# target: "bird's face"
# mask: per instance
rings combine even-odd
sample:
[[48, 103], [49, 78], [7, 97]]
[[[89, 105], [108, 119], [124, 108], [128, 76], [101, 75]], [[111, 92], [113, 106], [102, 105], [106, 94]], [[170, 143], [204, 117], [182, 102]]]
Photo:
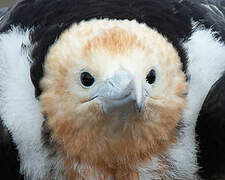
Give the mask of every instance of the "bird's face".
[[50, 49], [46, 58], [46, 62], [44, 66], [44, 77], [41, 82], [43, 93], [41, 97], [41, 103], [43, 112], [47, 117], [47, 123], [52, 130], [52, 135], [55, 140], [61, 147], [61, 149], [71, 162], [79, 162], [93, 166], [115, 167], [119, 165], [125, 167], [127, 163], [131, 167], [147, 159], [151, 160], [151, 155], [157, 156], [164, 153], [176, 141], [176, 127], [181, 118], [182, 112], [186, 101], [184, 93], [188, 90], [179, 56], [173, 47], [162, 35], [143, 24], [140, 24], [135, 21], [105, 20], [93, 20], [88, 22], [83, 22], [73, 25], [69, 30], [65, 31]]

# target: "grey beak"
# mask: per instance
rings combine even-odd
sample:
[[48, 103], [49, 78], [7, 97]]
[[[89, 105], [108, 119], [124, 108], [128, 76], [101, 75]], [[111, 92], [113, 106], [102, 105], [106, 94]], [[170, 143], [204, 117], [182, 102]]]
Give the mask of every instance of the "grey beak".
[[105, 81], [98, 91], [91, 97], [98, 97], [98, 98], [102, 103], [103, 109], [105, 113], [116, 111], [118, 111], [122, 108], [129, 108], [130, 103], [131, 104], [136, 104], [136, 107], [139, 112], [141, 112], [143, 104], [143, 92], [142, 82], [136, 78], [130, 73], [124, 70], [121, 70], [116, 73], [113, 77]]

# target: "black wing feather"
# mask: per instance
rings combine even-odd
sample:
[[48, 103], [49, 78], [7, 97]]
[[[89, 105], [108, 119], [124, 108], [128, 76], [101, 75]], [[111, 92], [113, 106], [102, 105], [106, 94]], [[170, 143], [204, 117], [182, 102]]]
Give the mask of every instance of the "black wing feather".
[[[222, 13], [224, 17], [225, 13], [225, 0], [202, 0], [203, 2], [203, 3], [207, 5], [208, 4], [211, 8], [215, 10], [215, 12], [216, 12], [220, 13], [218, 15]], [[219, 9], [220, 12], [218, 12]]]
[[[212, 28], [212, 30], [217, 31], [222, 41], [225, 41], [225, 20], [224, 16], [225, 12], [224, 4], [225, 0], [20, 0], [5, 13], [0, 25], [0, 33], [5, 32], [10, 29], [12, 25], [19, 25], [23, 28], [28, 28], [35, 27], [31, 37], [32, 42], [35, 46], [31, 55], [34, 62], [31, 71], [31, 78], [36, 89], [36, 97], [42, 93], [39, 84], [40, 79], [43, 77], [43, 65], [48, 49], [55, 41], [59, 37], [62, 32], [74, 23], [95, 18], [124, 19], [135, 19], [139, 22], [145, 22], [149, 27], [155, 28], [172, 42], [178, 51], [184, 66], [183, 70], [185, 71], [187, 62], [186, 61], [185, 51], [183, 49], [182, 40], [188, 39], [192, 32], [191, 20], [198, 22], [208, 28]], [[196, 129], [200, 143], [201, 156], [199, 159], [200, 164], [204, 167], [203, 172], [206, 174], [211, 174], [221, 165], [224, 158], [222, 151], [225, 150], [224, 145], [224, 127], [225, 121], [222, 114], [225, 110], [223, 106], [225, 103], [225, 82], [223, 77], [217, 82], [211, 90], [204, 104], [200, 114]], [[8, 139], [9, 144], [2, 143], [3, 150], [1, 150], [0, 155], [4, 154], [7, 158], [7, 146], [15, 155], [15, 147], [13, 147], [12, 141]], [[0, 132], [4, 132], [2, 126]], [[4, 134], [0, 136], [4, 139]], [[218, 162], [213, 159], [217, 158]]]
[[0, 120], [0, 166], [1, 178], [5, 178], [11, 180], [22, 180], [25, 178], [18, 172], [20, 171], [20, 167], [18, 153], [16, 146], [13, 142], [10, 134], [6, 127], [3, 125], [1, 119]]
[[31, 55], [34, 62], [31, 71], [31, 78], [36, 90], [36, 96], [38, 97], [41, 93], [39, 82], [43, 75], [43, 65], [48, 49], [55, 41], [59, 37], [62, 32], [74, 23], [95, 18], [99, 19], [103, 18], [116, 19], [127, 19], [131, 20], [136, 19], [138, 22], [145, 23], [150, 27], [157, 29], [161, 33], [176, 47], [183, 63], [183, 70], [186, 71], [186, 64], [187, 64], [185, 51], [183, 49], [182, 42], [190, 37], [192, 30], [192, 19], [203, 24], [203, 25], [216, 31], [222, 38], [225, 42], [225, 21], [223, 17], [218, 16], [216, 12], [211, 10], [213, 8], [208, 8], [206, 2], [193, 0], [103, 0], [24, 0], [20, 0], [5, 13], [0, 25], [0, 33], [9, 30], [12, 25], [16, 26], [18, 25], [23, 28], [35, 27], [31, 36], [32, 42], [35, 46]]
[[208, 94], [207, 98], [205, 100], [199, 115], [196, 128], [197, 138], [198, 143], [199, 141], [199, 147], [198, 160], [199, 164], [202, 168], [200, 172], [203, 178], [210, 179], [225, 178], [225, 75], [223, 75], [212, 87]]

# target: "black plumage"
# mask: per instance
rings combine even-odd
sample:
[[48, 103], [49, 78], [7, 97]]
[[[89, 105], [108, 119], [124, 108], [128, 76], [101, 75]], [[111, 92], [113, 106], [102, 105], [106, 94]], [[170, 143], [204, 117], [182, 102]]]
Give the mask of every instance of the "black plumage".
[[[39, 84], [40, 81], [43, 76], [43, 66], [49, 47], [55, 42], [62, 32], [70, 27], [73, 23], [88, 20], [95, 18], [100, 19], [106, 18], [113, 19], [127, 19], [131, 20], [135, 19], [141, 23], [146, 23], [149, 27], [154, 28], [168, 39], [177, 49], [183, 64], [183, 70], [186, 71], [187, 67], [187, 58], [182, 43], [190, 37], [192, 33], [192, 20], [209, 29], [210, 28], [217, 33], [216, 35], [223, 43], [225, 40], [225, 20], [224, 16], [225, 8], [225, 0], [198, 0], [200, 1], [192, 0], [127, 0], [57, 0], [21, 0], [4, 13], [0, 25], [0, 33], [6, 32], [14, 26], [19, 26], [24, 29], [29, 28], [33, 28], [31, 35], [31, 42], [35, 45], [30, 55], [34, 62], [31, 68], [31, 77], [35, 90], [36, 97], [39, 97], [42, 91]], [[224, 136], [225, 136], [224, 125], [225, 120], [223, 115], [224, 109], [224, 100], [225, 76], [222, 76], [215, 84], [209, 92], [199, 116], [196, 130], [199, 143], [199, 162], [202, 167], [201, 174], [204, 177], [212, 177], [217, 171], [221, 171], [219, 167], [224, 167], [225, 157], [223, 153], [225, 149]], [[11, 168], [11, 164], [16, 166], [12, 168], [18, 169], [17, 152], [10, 136], [6, 130], [1, 124], [0, 132], [1, 154], [6, 154], [0, 162], [7, 162], [8, 167], [4, 166], [4, 168]], [[12, 161], [8, 162], [8, 153], [12, 154]], [[18, 171], [15, 171], [14, 175], [20, 177]], [[8, 170], [4, 170], [5, 175], [9, 175]]]
[[37, 44], [32, 53], [32, 56], [35, 61], [31, 73], [32, 79], [36, 89], [36, 96], [41, 95], [41, 90], [39, 87], [39, 81], [43, 75], [42, 65], [46, 54], [50, 45], [52, 45], [62, 32], [74, 23], [95, 18], [100, 19], [104, 18], [115, 19], [134, 19], [141, 23], [145, 23], [150, 27], [154, 28], [168, 38], [168, 39], [176, 47], [183, 62], [183, 69], [186, 70], [186, 60], [185, 53], [182, 47], [181, 43], [189, 38], [192, 32], [191, 19], [202, 24], [207, 28], [212, 28], [219, 33], [223, 40], [225, 40], [225, 22], [223, 17], [219, 17], [217, 13], [213, 11], [210, 11], [205, 5], [208, 3], [202, 4], [197, 1], [183, 0], [185, 1], [171, 0], [166, 0], [162, 1], [152, 0], [151, 1], [145, 0], [140, 1], [136, 0], [131, 1], [127, 0], [122, 1], [118, 0], [113, 1], [109, 0], [105, 1], [93, 0], [77, 1], [79, 0], [59, 0], [55, 1], [41, 0], [37, 1], [27, 0], [23, 0], [11, 7], [5, 14], [0, 25], [0, 32], [5, 32], [10, 29], [12, 25], [16, 26], [18, 25], [24, 28], [34, 28], [34, 32], [32, 34], [32, 43]]
[[19, 167], [18, 151], [16, 148], [16, 146], [12, 139], [12, 138], [7, 128], [2, 124], [2, 120], [0, 118], [0, 162], [2, 162], [0, 166], [1, 172], [3, 175], [3, 177], [7, 177], [7, 179], [23, 180], [24, 179], [23, 175], [20, 174]]
[[[13, 7], [6, 13], [1, 25], [0, 26], [0, 32], [4, 32], [10, 29], [11, 25], [19, 25], [24, 28], [36, 27], [32, 35], [32, 40], [34, 44], [37, 44], [32, 53], [32, 56], [35, 61], [31, 70], [31, 74], [33, 82], [36, 88], [36, 94], [38, 97], [41, 93], [41, 89], [39, 87], [39, 81], [43, 75], [42, 65], [49, 46], [52, 45], [62, 32], [74, 23], [95, 18], [100, 19], [104, 18], [115, 19], [128, 19], [130, 20], [135, 19], [139, 22], [144, 22], [149, 26], [156, 29], [161, 33], [167, 37], [170, 42], [177, 48], [180, 55], [182, 57], [184, 69], [186, 68], [186, 62], [185, 53], [181, 46], [181, 41], [187, 39], [191, 33], [191, 19], [192, 13], [190, 8], [185, 3], [183, 4], [176, 0], [166, 0], [162, 1], [152, 0], [151, 1], [145, 0], [138, 1], [138, 0], [131, 1], [127, 0], [122, 1], [118, 0], [113, 1], [109, 0], [106, 1], [92, 0], [79, 1], [75, 0], [60, 0], [56, 1], [42, 0], [37, 1], [25, 0], [20, 2]], [[29, 16], [25, 15], [29, 13]]]
[[[205, 179], [225, 179], [225, 157], [224, 153], [225, 149], [225, 118], [224, 114], [225, 110], [225, 75], [223, 74], [220, 79], [216, 81], [210, 90], [203, 104], [197, 121], [196, 128], [196, 134], [197, 142], [199, 147], [198, 156], [198, 161], [200, 168], [200, 175]], [[202, 0], [211, 10], [210, 12], [206, 13], [206, 17], [212, 22], [213, 20], [214, 24], [213, 25], [206, 23], [206, 26], [216, 30], [218, 34], [217, 35], [223, 43], [225, 39], [225, 30], [224, 26], [225, 20], [225, 0]]]
[[200, 170], [200, 174], [206, 179], [221, 179], [225, 178], [225, 153], [224, 155], [225, 149], [225, 118], [224, 114], [225, 110], [225, 75], [223, 75], [213, 86], [208, 94], [207, 98], [205, 100], [199, 115], [196, 128], [197, 136], [197, 140], [199, 144], [199, 148], [198, 159], [200, 167], [204, 168]]

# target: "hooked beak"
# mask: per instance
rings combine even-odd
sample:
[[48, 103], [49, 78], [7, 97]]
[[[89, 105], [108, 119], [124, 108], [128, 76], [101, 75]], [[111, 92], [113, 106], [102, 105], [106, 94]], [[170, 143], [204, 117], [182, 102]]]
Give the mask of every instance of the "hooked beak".
[[112, 112], [117, 110], [117, 111], [123, 108], [129, 108], [129, 105], [135, 104], [135, 105], [139, 112], [141, 112], [144, 100], [143, 96], [143, 92], [142, 81], [130, 73], [124, 70], [120, 70], [122, 71], [117, 72], [113, 77], [105, 81], [102, 86], [98, 89], [96, 93], [93, 94], [90, 99], [91, 100], [97, 97], [101, 102], [105, 113]]

